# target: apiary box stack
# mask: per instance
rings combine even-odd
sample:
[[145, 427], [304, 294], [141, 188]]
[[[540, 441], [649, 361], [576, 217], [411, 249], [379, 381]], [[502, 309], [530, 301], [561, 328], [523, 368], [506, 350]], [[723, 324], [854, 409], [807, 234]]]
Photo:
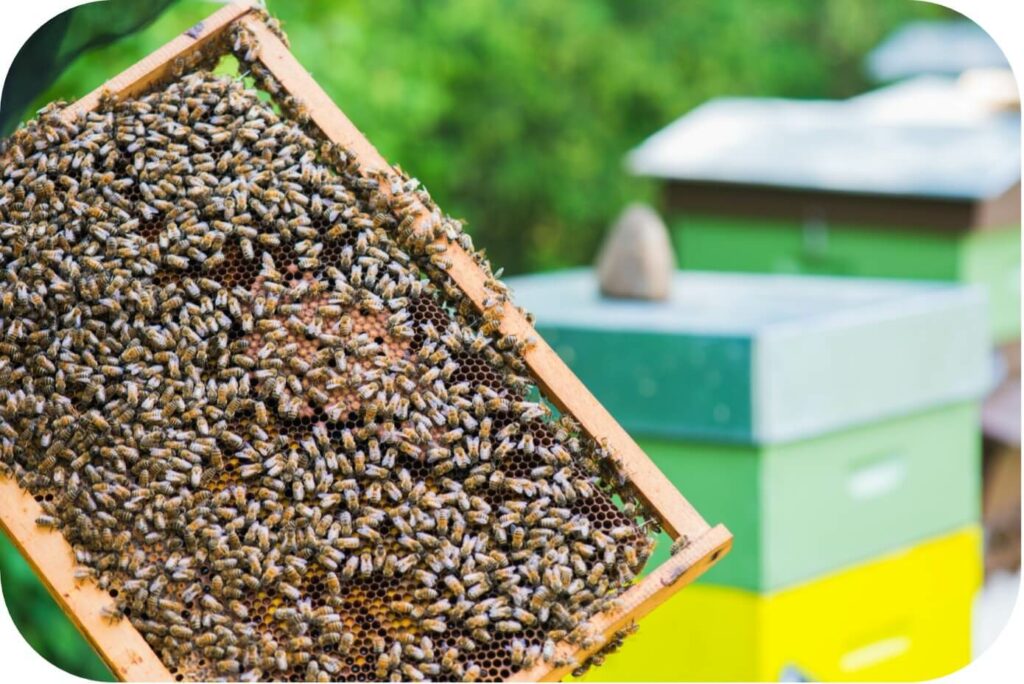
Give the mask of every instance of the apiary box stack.
[[[991, 89], [971, 71], [959, 77], [919, 76], [843, 101], [725, 98], [704, 104], [646, 140], [628, 156], [632, 172], [664, 182], [664, 204], [681, 268], [733, 272], [822, 274], [842, 276], [949, 281], [981, 285], [987, 294], [993, 341], [1019, 356], [1020, 334], [1021, 175], [1020, 106], [1015, 89]], [[1014, 519], [1020, 508], [1019, 487], [1012, 474], [1019, 471], [1019, 426], [1014, 432], [986, 430], [984, 497], [987, 567], [1008, 569], [1019, 565], [1019, 528]], [[966, 26], [946, 26], [941, 46], [963, 32], [965, 41], [980, 37]], [[1019, 403], [1019, 373], [1010, 370], [1007, 379]], [[1007, 397], [992, 396], [990, 412], [999, 412]], [[906, 75], [894, 63], [880, 70], [893, 77]], [[1000, 355], [993, 354], [997, 366], [1007, 368]], [[961, 69], [954, 54], [949, 71]]]
[[[602, 298], [592, 270], [576, 270], [510, 279], [516, 301], [534, 313], [538, 330], [688, 498], [728, 524], [736, 536], [733, 554], [657, 616], [641, 623], [638, 635], [605, 661], [596, 678], [632, 680], [777, 679], [790, 671], [825, 679], [925, 678], [954, 670], [970, 658], [970, 603], [980, 580], [980, 402], [991, 376], [985, 296], [980, 288], [934, 283], [801, 276], [676, 272], [668, 300], [652, 302]], [[660, 543], [650, 568], [667, 559], [669, 543]]]

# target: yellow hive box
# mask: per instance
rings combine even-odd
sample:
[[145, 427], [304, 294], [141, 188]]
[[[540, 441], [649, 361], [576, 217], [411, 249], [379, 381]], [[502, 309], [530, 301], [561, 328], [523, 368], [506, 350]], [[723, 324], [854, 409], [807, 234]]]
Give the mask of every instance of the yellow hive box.
[[981, 529], [974, 525], [795, 587], [764, 595], [729, 587], [702, 585], [690, 587], [640, 622], [640, 631], [583, 677], [582, 681], [679, 681], [921, 680], [942, 676], [965, 666], [971, 659], [971, 607], [981, 581]]

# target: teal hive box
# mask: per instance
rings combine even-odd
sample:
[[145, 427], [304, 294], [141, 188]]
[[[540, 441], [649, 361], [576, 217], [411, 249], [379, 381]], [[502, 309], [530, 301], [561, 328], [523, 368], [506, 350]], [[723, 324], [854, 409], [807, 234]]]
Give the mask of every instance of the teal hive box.
[[679, 272], [674, 276], [672, 298], [664, 303], [601, 299], [591, 270], [572, 271], [509, 279], [515, 301], [534, 314], [538, 330], [626, 429], [640, 435], [763, 444], [799, 440], [848, 427], [982, 396], [989, 383], [990, 358], [984, 296], [979, 289], [940, 284], [837, 278]]
[[842, 101], [723, 98], [706, 103], [653, 135], [628, 156], [632, 171], [664, 182], [665, 208], [682, 268], [686, 269], [772, 273], [797, 273], [955, 281], [983, 286], [989, 294], [991, 331], [998, 342], [1020, 337], [1020, 112], [998, 111], [966, 90], [954, 79], [921, 77]]
[[[822, 277], [677, 273], [669, 302], [640, 302], [602, 299], [589, 269], [510, 279], [515, 301], [535, 313], [537, 328], [688, 499], [734, 529], [735, 543], [731, 557], [701, 580], [763, 592], [784, 587], [979, 519], [979, 453], [978, 400], [987, 388], [990, 372], [984, 296], [974, 287]], [[655, 560], [668, 552], [663, 542]]]

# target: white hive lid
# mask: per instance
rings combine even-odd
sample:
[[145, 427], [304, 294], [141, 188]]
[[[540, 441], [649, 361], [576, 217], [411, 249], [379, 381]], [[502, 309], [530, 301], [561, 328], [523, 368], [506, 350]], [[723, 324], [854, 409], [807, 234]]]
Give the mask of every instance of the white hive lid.
[[973, 22], [966, 20], [953, 21], [945, 20], [921, 20], [908, 23], [897, 29], [866, 56], [865, 63], [866, 70], [875, 81], [888, 81], [928, 74], [956, 75], [968, 70], [978, 68], [1007, 67], [1006, 57], [998, 46], [987, 33]]
[[995, 112], [958, 88], [953, 80], [929, 77], [885, 88], [847, 100], [794, 100], [770, 98], [719, 98], [700, 106], [644, 141], [628, 155], [628, 166], [635, 174], [675, 180], [783, 187], [816, 191], [977, 201], [997, 197], [1020, 182], [1020, 115], [1014, 112]]

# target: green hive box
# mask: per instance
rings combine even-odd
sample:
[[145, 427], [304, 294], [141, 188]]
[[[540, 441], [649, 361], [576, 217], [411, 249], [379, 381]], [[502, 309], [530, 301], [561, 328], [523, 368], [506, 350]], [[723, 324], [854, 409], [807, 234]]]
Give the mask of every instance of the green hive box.
[[1020, 112], [1000, 111], [969, 92], [954, 78], [920, 77], [841, 101], [756, 98], [718, 98], [698, 107], [647, 139], [628, 155], [632, 172], [663, 182], [666, 211], [682, 267], [687, 269], [774, 273], [800, 273], [941, 280], [983, 285], [989, 295], [991, 332], [999, 343], [1020, 337]]
[[795, 221], [755, 219], [683, 212], [673, 214], [671, 223], [679, 264], [686, 269], [741, 272], [823, 274], [878, 278], [899, 278], [952, 281], [980, 285], [987, 290], [992, 333], [997, 342], [1018, 339], [1020, 332], [1020, 225], [1013, 225], [976, 232], [927, 231], [878, 226], [827, 225], [815, 222], [806, 225]]
[[979, 519], [979, 399], [987, 387], [990, 373], [984, 296], [974, 287], [822, 277], [677, 273], [669, 302], [642, 302], [601, 299], [591, 270], [579, 270], [510, 279], [515, 301], [534, 313], [538, 330], [696, 507], [733, 529], [736, 543], [730, 557], [701, 580], [762, 592], [778, 589]]
[[[640, 438], [640, 446], [698, 510], [727, 524], [736, 536], [731, 559], [708, 572], [703, 581], [762, 592], [777, 590], [980, 519], [980, 444], [977, 403], [963, 402], [796, 442], [762, 446]], [[664, 536], [649, 567], [655, 567], [668, 556], [669, 540]]]

